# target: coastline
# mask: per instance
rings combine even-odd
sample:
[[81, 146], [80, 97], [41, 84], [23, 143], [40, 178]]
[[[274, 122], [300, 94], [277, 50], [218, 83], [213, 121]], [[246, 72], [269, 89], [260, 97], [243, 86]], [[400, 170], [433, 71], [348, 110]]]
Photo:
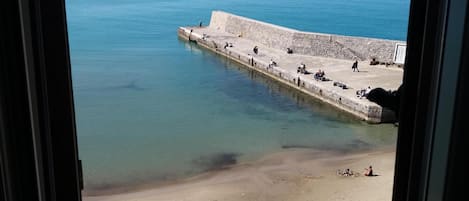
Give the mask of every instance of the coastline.
[[[309, 149], [293, 149], [275, 153], [266, 156], [256, 161], [238, 164], [219, 170], [215, 170], [186, 179], [155, 185], [145, 185], [132, 190], [118, 191], [109, 191], [103, 195], [96, 196], [84, 195], [83, 200], [88, 201], [153, 200], [241, 200], [353, 200], [372, 200], [377, 201], [391, 200], [394, 169], [395, 147], [384, 148], [352, 153], [325, 151]], [[336, 170], [349, 168], [353, 171], [361, 174], [364, 168], [373, 165], [374, 171], [379, 176], [371, 177], [359, 176], [345, 177], [336, 175]]]

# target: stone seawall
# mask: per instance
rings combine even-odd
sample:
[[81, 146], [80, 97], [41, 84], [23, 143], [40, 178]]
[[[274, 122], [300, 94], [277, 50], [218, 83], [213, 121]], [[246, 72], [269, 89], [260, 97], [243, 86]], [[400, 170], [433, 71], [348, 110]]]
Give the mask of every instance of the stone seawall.
[[[178, 31], [179, 36], [187, 40], [195, 42], [199, 45], [215, 52], [220, 55], [228, 58], [265, 75], [286, 85], [314, 97], [353, 115], [370, 123], [374, 123], [387, 122], [391, 121], [395, 118], [392, 112], [373, 103], [369, 102], [358, 101], [353, 97], [343, 94], [339, 91], [325, 87], [316, 84], [316, 81], [303, 79], [298, 83], [298, 76], [282, 68], [269, 68], [269, 64], [268, 61], [258, 59], [252, 60], [252, 56], [244, 52], [233, 49], [229, 49], [223, 48], [223, 41], [212, 39], [216, 36], [211, 35], [208, 39], [204, 37], [196, 31], [192, 32], [190, 27], [186, 28], [182, 27]], [[227, 21], [216, 19], [219, 21], [213, 21], [213, 25], [225, 23]], [[272, 46], [274, 43], [272, 40]]]
[[283, 50], [290, 48], [297, 54], [343, 59], [348, 59], [369, 60], [375, 57], [378, 61], [391, 63], [394, 56], [394, 50], [397, 44], [405, 43], [405, 41], [400, 41], [348, 36], [307, 32], [300, 31], [271, 24], [254, 20], [220, 11], [213, 11], [210, 23], [210, 28], [229, 33], [260, 43], [268, 47]]

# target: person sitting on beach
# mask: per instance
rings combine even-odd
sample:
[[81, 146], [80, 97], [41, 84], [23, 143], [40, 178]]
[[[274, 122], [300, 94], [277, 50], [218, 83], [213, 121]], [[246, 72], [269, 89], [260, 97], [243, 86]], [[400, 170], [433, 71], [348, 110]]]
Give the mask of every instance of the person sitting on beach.
[[352, 176], [353, 174], [353, 172], [348, 168], [344, 171], [343, 175], [346, 176]]
[[370, 164], [369, 168], [365, 168], [365, 170], [364, 175], [367, 176], [374, 176], [372, 168], [372, 167]]
[[340, 176], [352, 176], [354, 175], [353, 171], [348, 168], [343, 170], [339, 169], [337, 171], [337, 175]]
[[287, 48], [287, 54], [292, 54], [293, 52], [294, 51], [290, 48]]

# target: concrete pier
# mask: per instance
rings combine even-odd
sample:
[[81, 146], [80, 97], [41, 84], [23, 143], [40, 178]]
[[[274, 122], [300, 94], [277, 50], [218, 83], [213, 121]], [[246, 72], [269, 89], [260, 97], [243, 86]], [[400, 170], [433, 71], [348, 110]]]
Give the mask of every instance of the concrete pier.
[[[389, 90], [396, 90], [402, 83], [403, 69], [392, 65], [369, 65], [371, 58], [374, 58], [381, 62], [390, 63], [393, 57], [394, 46], [404, 41], [397, 41], [303, 32], [258, 21], [214, 10], [209, 27], [179, 27], [178, 34], [181, 38], [195, 42], [199, 45], [220, 55], [233, 60], [293, 88], [332, 105], [359, 118], [371, 123], [389, 122], [395, 119], [393, 112], [363, 98], [357, 97], [356, 91], [370, 86], [374, 88], [379, 87]], [[325, 72], [325, 77], [331, 81], [318, 81], [314, 79], [314, 75], [319, 69]], [[297, 68], [302, 63], [306, 65], [306, 70], [312, 74], [297, 73]], [[359, 61], [358, 68], [360, 72], [353, 72], [351, 67], [355, 59]], [[347, 90], [334, 85], [334, 81], [346, 84]], [[253, 53], [253, 46], [258, 46], [258, 54]], [[287, 54], [287, 48], [292, 48], [293, 54]], [[275, 61], [277, 65], [269, 66], [271, 60]]]

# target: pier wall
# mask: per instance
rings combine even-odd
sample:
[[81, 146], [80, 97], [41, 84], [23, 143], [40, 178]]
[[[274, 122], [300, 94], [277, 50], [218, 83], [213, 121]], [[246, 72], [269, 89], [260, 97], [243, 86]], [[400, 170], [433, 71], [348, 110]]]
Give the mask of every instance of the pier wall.
[[215, 29], [222, 31], [260, 43], [271, 48], [280, 49], [285, 49], [289, 48], [293, 49], [294, 53], [315, 56], [327, 57], [341, 59], [350, 59], [367, 60], [374, 58], [382, 62], [392, 62], [395, 47], [397, 43], [405, 43], [405, 41], [400, 41], [359, 37], [343, 36], [339, 35], [305, 32], [279, 26], [219, 11], [213, 11], [209, 27]]
[[[395, 118], [394, 113], [386, 108], [383, 108], [375, 104], [365, 104], [359, 103], [343, 94], [339, 91], [326, 89], [316, 85], [314, 80], [302, 80], [298, 83], [298, 77], [281, 68], [268, 68], [269, 63], [259, 60], [251, 61], [250, 56], [245, 53], [233, 50], [229, 50], [222, 48], [224, 44], [211, 40], [203, 39], [200, 35], [191, 33], [189, 28], [180, 27], [177, 34], [184, 39], [196, 42], [200, 46], [208, 49], [216, 53], [239, 63], [249, 68], [265, 75], [277, 81], [318, 99], [370, 123], [392, 122]], [[216, 23], [225, 23], [223, 21]]]

